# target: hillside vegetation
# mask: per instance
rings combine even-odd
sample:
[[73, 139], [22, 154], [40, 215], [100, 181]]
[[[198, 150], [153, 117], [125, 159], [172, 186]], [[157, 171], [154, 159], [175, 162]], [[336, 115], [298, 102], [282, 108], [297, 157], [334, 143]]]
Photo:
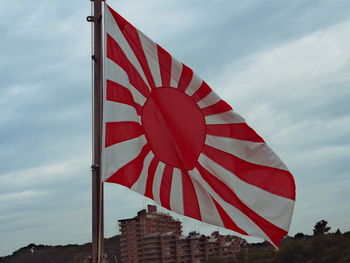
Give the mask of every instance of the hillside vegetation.
[[281, 243], [281, 247], [278, 251], [266, 242], [257, 244], [251, 244], [244, 250], [238, 254], [236, 258], [211, 258], [206, 261], [206, 263], [350, 263], [350, 231], [343, 234], [338, 230], [334, 233], [328, 233], [330, 229], [327, 225], [327, 221], [322, 220], [317, 222], [313, 230], [314, 234], [312, 236], [308, 236], [301, 233], [296, 234], [293, 238], [289, 237], [284, 238]]
[[[309, 236], [302, 233], [298, 233], [293, 237], [287, 237], [283, 239], [279, 250], [274, 249], [270, 244], [266, 242], [254, 244], [250, 244], [234, 258], [210, 258], [205, 263], [350, 263], [350, 232], [342, 233], [338, 230], [333, 233], [329, 233], [330, 229], [327, 225], [327, 221], [322, 220], [316, 223], [313, 231], [313, 235]], [[31, 244], [18, 250], [11, 255], [4, 257], [0, 257], [0, 263], [83, 263], [85, 258], [90, 254], [91, 248], [91, 243], [80, 245], [52, 246]], [[119, 256], [119, 236], [115, 236], [105, 240], [105, 251], [108, 256], [109, 263], [120, 262]]]
[[[81, 245], [49, 246], [45, 245], [39, 245], [31, 244], [18, 250], [11, 255], [6, 257], [0, 257], [0, 263], [83, 263], [85, 258], [91, 253], [91, 243], [88, 243]], [[115, 236], [105, 240], [104, 245], [105, 245], [104, 252], [108, 255], [109, 263], [116, 262], [115, 258], [119, 255], [119, 236]]]

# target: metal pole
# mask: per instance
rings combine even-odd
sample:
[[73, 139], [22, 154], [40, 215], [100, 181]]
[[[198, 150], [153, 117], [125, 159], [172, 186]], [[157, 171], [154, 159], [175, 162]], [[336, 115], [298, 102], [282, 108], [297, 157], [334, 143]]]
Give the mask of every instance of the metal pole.
[[92, 246], [91, 263], [100, 263], [103, 253], [103, 205], [103, 183], [101, 179], [101, 168], [102, 122], [102, 101], [103, 97], [102, 93], [103, 83], [103, 66], [102, 33], [102, 4], [103, 0], [91, 0], [94, 4], [94, 8], [93, 15], [86, 18], [89, 22], [93, 22], [93, 77], [93, 148], [92, 159], [93, 163], [91, 167], [92, 171]]

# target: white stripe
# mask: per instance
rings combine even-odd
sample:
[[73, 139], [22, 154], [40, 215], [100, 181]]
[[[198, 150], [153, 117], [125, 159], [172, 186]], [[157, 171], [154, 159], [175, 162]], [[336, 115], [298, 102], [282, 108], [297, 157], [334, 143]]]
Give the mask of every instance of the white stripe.
[[142, 106], [145, 103], [146, 99], [134, 86], [132, 86], [126, 73], [120, 66], [111, 60], [109, 59], [105, 59], [105, 78], [121, 85], [129, 89], [129, 90], [132, 94], [135, 102], [136, 102]]
[[181, 172], [178, 168], [174, 168], [173, 171], [172, 181], [170, 197], [170, 206], [171, 210], [178, 213], [183, 215], [184, 213], [183, 197], [182, 184], [182, 176]]
[[214, 91], [211, 91], [210, 93], [197, 103], [200, 108], [204, 108], [212, 105], [220, 101], [222, 99], [217, 95], [216, 95]]
[[145, 194], [146, 185], [148, 174], [148, 169], [152, 160], [154, 156], [155, 155], [151, 152], [149, 152], [147, 156], [145, 158], [142, 170], [138, 179], [131, 188], [131, 190], [135, 191], [143, 195]]
[[238, 197], [241, 201], [258, 214], [273, 224], [287, 231], [289, 228], [294, 205], [294, 201], [271, 193], [245, 182], [240, 179], [235, 175], [218, 164], [206, 156], [202, 154], [199, 157], [198, 162], [207, 170], [230, 188]]
[[202, 184], [198, 182], [198, 181], [194, 179], [199, 176], [199, 172], [196, 168], [188, 172], [194, 186], [198, 201], [202, 221], [212, 224], [217, 226], [224, 227], [224, 225], [221, 218], [218, 213], [215, 205], [210, 196], [210, 195], [205, 189]]
[[240, 115], [231, 110], [223, 113], [207, 116], [205, 118], [206, 124], [220, 124], [239, 123], [244, 123], [245, 121]]
[[204, 189], [216, 200], [229, 216], [236, 224], [237, 226], [249, 234], [249, 235], [262, 238], [272, 243], [270, 239], [259, 226], [258, 226], [247, 216], [238, 209], [230, 204], [224, 201], [206, 182], [200, 175], [198, 177], [194, 178], [194, 180], [198, 180], [198, 182], [202, 184]]
[[193, 76], [190, 83], [185, 91], [185, 93], [191, 96], [199, 89], [203, 82], [203, 80], [199, 78], [200, 77], [196, 75], [198, 74], [193, 73]]
[[137, 113], [134, 107], [133, 107], [129, 105], [116, 102], [112, 101], [105, 101], [103, 109], [104, 117], [104, 123], [107, 122], [117, 122], [128, 121], [132, 121], [140, 123], [140, 117]]
[[175, 58], [172, 57], [171, 73], [171, 77], [170, 86], [176, 88], [178, 87], [178, 83], [182, 72], [182, 63], [178, 62]]
[[103, 148], [102, 153], [102, 175], [103, 181], [107, 180], [107, 179], [122, 167], [127, 164], [138, 156], [141, 151], [143, 146], [147, 143], [147, 141], [144, 135], [139, 136], [139, 137], [116, 144], [106, 148]]
[[276, 246], [267, 235], [258, 225], [242, 212], [240, 210], [221, 199], [217, 194], [214, 198], [219, 204], [226, 212], [231, 219], [235, 222], [237, 226], [243, 230], [251, 236], [257, 237], [266, 240], [272, 244], [272, 245]]
[[146, 84], [147, 84], [149, 88], [150, 86], [146, 78], [141, 66], [134, 53], [124, 36], [120, 29], [118, 25], [115, 21], [109, 9], [105, 7], [105, 31], [106, 35], [107, 33], [118, 43], [120, 47], [131, 63], [135, 68], [138, 72]]
[[160, 197], [160, 193], [161, 183], [163, 177], [163, 173], [165, 165], [163, 162], [159, 162], [155, 172], [152, 189], [153, 195], [153, 200], [160, 205], [161, 205]]
[[260, 165], [277, 168], [279, 169], [288, 170], [287, 168], [278, 156], [273, 152], [269, 146], [264, 143], [260, 143], [240, 140], [238, 139], [208, 135], [206, 135], [206, 139], [205, 144], [225, 152], [233, 155], [248, 162]]
[[155, 43], [145, 35], [142, 32], [138, 31], [140, 39], [144, 52], [145, 55], [156, 87], [161, 87], [162, 85], [161, 75], [160, 73], [158, 55], [158, 51], [156, 43]]

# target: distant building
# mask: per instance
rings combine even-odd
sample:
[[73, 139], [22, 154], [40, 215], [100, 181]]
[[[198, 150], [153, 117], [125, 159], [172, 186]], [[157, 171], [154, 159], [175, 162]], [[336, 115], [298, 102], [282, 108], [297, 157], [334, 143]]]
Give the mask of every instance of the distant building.
[[140, 210], [135, 218], [119, 220], [119, 224], [121, 233], [120, 242], [120, 252], [123, 263], [156, 262], [157, 261], [146, 261], [143, 258], [152, 258], [152, 252], [160, 250], [158, 244], [156, 248], [148, 248], [148, 244], [144, 243], [150, 238], [152, 239], [152, 235], [159, 233], [168, 233], [176, 239], [178, 237], [182, 234], [182, 229], [181, 222], [172, 218], [171, 216], [166, 214], [157, 212], [157, 210], [155, 206], [148, 205], [148, 210]]
[[119, 220], [119, 224], [121, 233], [120, 241], [121, 257], [123, 263], [200, 263], [204, 262], [206, 258], [216, 256], [226, 257], [231, 256], [235, 256], [245, 244], [245, 240], [234, 236], [225, 236], [221, 235], [216, 231], [210, 236], [201, 235], [195, 232], [191, 232], [188, 236], [182, 236], [182, 229], [181, 222], [164, 213], [157, 212], [156, 207], [149, 205], [147, 210], [140, 210], [135, 218]]

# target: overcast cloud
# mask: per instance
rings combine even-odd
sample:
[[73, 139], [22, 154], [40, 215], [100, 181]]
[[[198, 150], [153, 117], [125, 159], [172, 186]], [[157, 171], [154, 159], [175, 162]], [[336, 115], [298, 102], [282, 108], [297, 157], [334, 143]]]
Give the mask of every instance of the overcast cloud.
[[[194, 70], [213, 87], [215, 91], [228, 101], [267, 142], [285, 162], [295, 176], [297, 187], [297, 201], [289, 235], [299, 232], [311, 233], [314, 224], [321, 219], [328, 220], [333, 230], [349, 231], [350, 201], [350, 108], [350, 2], [346, 0], [246, 1], [215, 0], [140, 1], [109, 0], [110, 5], [141, 30]], [[90, 13], [90, 1], [34, 1], [15, 0], [0, 2], [0, 169], [0, 256], [10, 254], [15, 250], [30, 243], [51, 244], [83, 243], [91, 240], [91, 196], [90, 192], [91, 138], [91, 92], [90, 25], [84, 19]], [[118, 234], [117, 220], [134, 216], [138, 210], [153, 202], [118, 185], [106, 185], [106, 204], [105, 237]], [[218, 228], [184, 217], [175, 216], [183, 221], [185, 232], [196, 230], [207, 234]]]

